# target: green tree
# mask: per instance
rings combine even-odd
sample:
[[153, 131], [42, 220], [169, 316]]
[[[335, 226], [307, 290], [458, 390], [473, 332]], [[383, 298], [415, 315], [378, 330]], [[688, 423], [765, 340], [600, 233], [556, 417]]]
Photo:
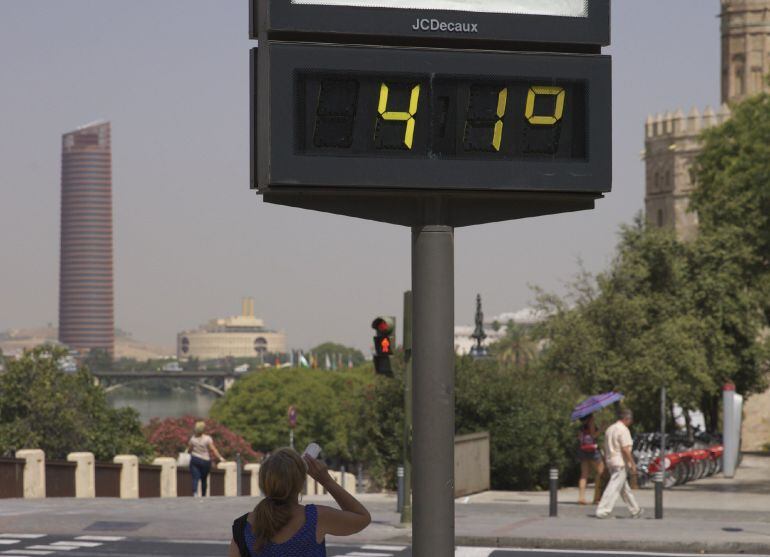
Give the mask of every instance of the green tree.
[[[707, 255], [706, 264], [718, 274], [705, 288], [701, 298], [704, 305], [710, 306], [713, 325], [719, 332], [711, 341], [712, 358], [724, 368], [724, 379], [734, 381], [739, 391], [749, 394], [765, 387], [762, 376], [767, 370], [768, 350], [767, 342], [757, 342], [758, 329], [770, 322], [770, 203], [770, 95], [759, 94], [733, 106], [732, 116], [726, 123], [708, 130], [703, 134], [703, 148], [694, 165], [693, 178], [697, 186], [692, 196], [691, 207], [699, 216], [699, 241], [715, 247]], [[715, 396], [711, 400], [712, 413], [716, 412], [719, 399]], [[723, 295], [715, 296], [714, 291]]]
[[20, 360], [8, 361], [6, 374], [0, 375], [0, 453], [10, 454], [21, 448], [39, 448], [44, 450], [48, 458], [63, 459], [67, 453], [75, 451], [92, 451], [98, 460], [108, 460], [118, 453], [136, 454], [147, 459], [153, 453], [142, 433], [138, 413], [131, 408], [115, 409], [110, 408], [102, 389], [95, 385], [90, 372], [82, 368], [74, 373], [65, 373], [59, 369], [59, 360], [67, 354], [60, 348], [44, 346], [25, 353]]
[[527, 367], [530, 362], [534, 360], [538, 352], [537, 340], [532, 337], [529, 328], [509, 321], [506, 327], [506, 332], [505, 337], [490, 346], [490, 352], [504, 363], [512, 365], [517, 368]]
[[573, 383], [569, 378], [544, 369], [517, 367], [511, 363], [501, 363], [493, 359], [476, 360], [468, 356], [456, 359], [456, 430], [458, 434], [489, 431], [491, 440], [491, 477], [493, 489], [530, 489], [547, 486], [549, 468], [555, 466], [564, 472], [574, 466], [571, 456], [575, 437], [569, 419], [570, 413], [579, 395]]
[[313, 441], [321, 445], [327, 458], [348, 462], [358, 458], [351, 440], [354, 432], [359, 426], [361, 406], [367, 387], [372, 380], [371, 368], [333, 372], [302, 369], [270, 369], [247, 375], [240, 380], [227, 392], [226, 396], [216, 402], [211, 411], [211, 417], [244, 437], [255, 449], [267, 452], [289, 444], [288, 408], [292, 404], [297, 410], [298, 417], [295, 432], [295, 442], [298, 449]]
[[540, 292], [539, 309], [550, 317], [540, 327], [540, 334], [547, 342], [541, 365], [548, 369], [573, 376], [584, 394], [590, 394], [616, 389], [627, 395], [627, 404], [636, 410], [641, 427], [652, 428], [659, 422], [659, 388], [665, 385], [673, 399], [686, 410], [703, 410], [712, 429], [718, 429], [716, 409], [721, 386], [727, 381], [734, 381], [744, 393], [751, 393], [762, 386], [761, 364], [765, 349], [756, 341], [762, 325], [755, 301], [740, 277], [741, 261], [722, 237], [701, 235], [694, 243], [680, 243], [671, 231], [648, 228], [639, 217], [633, 226], [623, 227], [616, 257], [608, 270], [594, 278], [582, 273], [573, 284], [566, 299]]

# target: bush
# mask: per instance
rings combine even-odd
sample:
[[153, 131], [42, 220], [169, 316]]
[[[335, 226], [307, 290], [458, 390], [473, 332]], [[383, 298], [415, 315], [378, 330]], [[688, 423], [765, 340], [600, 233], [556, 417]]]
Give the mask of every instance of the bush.
[[305, 369], [269, 369], [251, 373], [242, 378], [212, 407], [211, 416], [245, 438], [255, 449], [268, 452], [289, 444], [288, 407], [293, 404], [297, 411], [297, 423], [294, 433], [296, 446], [299, 451], [310, 442], [316, 442], [323, 448], [324, 456], [333, 462], [359, 462], [361, 453], [358, 431], [362, 426], [362, 406], [373, 381], [371, 367], [342, 371], [328, 371]]
[[[199, 419], [192, 416], [187, 416], [179, 418], [152, 419], [144, 429], [144, 434], [158, 455], [174, 457], [186, 450], [196, 422]], [[212, 437], [218, 450], [226, 460], [233, 460], [239, 452], [243, 460], [249, 462], [260, 462], [262, 454], [254, 451], [246, 440], [221, 424], [211, 419], [206, 419], [206, 433]]]

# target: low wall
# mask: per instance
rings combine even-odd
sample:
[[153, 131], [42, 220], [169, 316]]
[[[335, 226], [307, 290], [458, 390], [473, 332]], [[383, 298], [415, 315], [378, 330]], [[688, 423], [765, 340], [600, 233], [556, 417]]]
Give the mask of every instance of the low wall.
[[153, 465], [141, 464], [139, 466], [139, 498], [153, 498], [161, 496], [161, 467]]
[[47, 461], [45, 465], [46, 491], [46, 497], [75, 497], [76, 493], [75, 476], [76, 464], [72, 462], [60, 461]]
[[8, 459], [0, 458], [0, 498], [20, 498], [24, 496], [24, 480], [23, 476], [24, 470], [25, 460], [12, 458]]
[[96, 497], [120, 497], [120, 481], [122, 466], [118, 464], [106, 462], [95, 462], [95, 491]]
[[455, 497], [463, 496], [489, 490], [490, 486], [490, 436], [488, 432], [455, 436], [455, 464], [454, 468], [455, 478]]
[[[0, 459], [0, 498], [78, 497], [83, 498], [95, 497], [132, 498], [192, 497], [192, 478], [189, 468], [178, 468], [173, 458], [156, 458], [153, 464], [140, 464], [135, 455], [117, 455], [114, 462], [95, 462], [93, 453], [77, 452], [69, 454], [66, 461], [49, 461], [42, 450], [18, 450], [15, 455], [20, 458]], [[209, 496], [235, 496], [237, 492], [237, 470], [235, 462], [230, 461], [212, 468], [208, 478]], [[258, 464], [244, 464], [241, 477], [241, 496], [258, 496]], [[355, 476], [346, 473], [346, 488], [355, 493]], [[314, 484], [309, 493], [322, 493], [324, 489]], [[332, 475], [340, 481], [339, 473], [331, 471]]]

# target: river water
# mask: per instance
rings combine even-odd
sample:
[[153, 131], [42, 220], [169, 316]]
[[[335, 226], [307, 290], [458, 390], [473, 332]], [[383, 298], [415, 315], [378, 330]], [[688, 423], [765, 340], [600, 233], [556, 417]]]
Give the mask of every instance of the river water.
[[194, 389], [175, 389], [162, 394], [147, 394], [121, 389], [107, 394], [107, 398], [113, 407], [133, 407], [139, 412], [142, 423], [147, 423], [153, 418], [180, 417], [190, 415], [201, 418], [208, 417], [210, 409], [217, 397], [213, 393], [204, 392]]

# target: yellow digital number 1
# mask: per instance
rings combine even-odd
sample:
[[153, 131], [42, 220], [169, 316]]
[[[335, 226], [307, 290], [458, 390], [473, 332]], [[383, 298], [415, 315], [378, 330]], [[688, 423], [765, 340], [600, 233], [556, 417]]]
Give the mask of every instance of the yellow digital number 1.
[[388, 111], [388, 107], [389, 87], [383, 82], [381, 86], [378, 107], [378, 111], [383, 120], [388, 121], [401, 121], [406, 122], [404, 140], [404, 144], [408, 149], [412, 149], [415, 129], [415, 120], [414, 116], [417, 114], [419, 101], [420, 85], [418, 84], [412, 88], [409, 103], [408, 112], [400, 112]]
[[[563, 118], [566, 93], [563, 87], [545, 86], [532, 86], [528, 93], [525, 111], [525, 116], [531, 125], [554, 125]], [[542, 115], [535, 115], [535, 102], [538, 95], [556, 96], [554, 114], [546, 116]]]

